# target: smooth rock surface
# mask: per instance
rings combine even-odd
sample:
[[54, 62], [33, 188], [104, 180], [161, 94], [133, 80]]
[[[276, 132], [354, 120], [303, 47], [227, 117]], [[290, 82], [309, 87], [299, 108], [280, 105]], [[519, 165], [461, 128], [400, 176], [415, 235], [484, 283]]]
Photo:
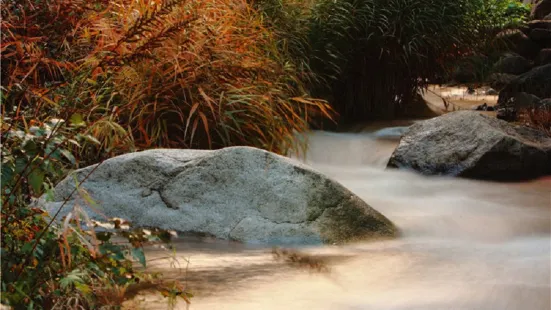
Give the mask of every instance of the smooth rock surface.
[[[108, 159], [98, 167], [92, 166], [74, 172], [79, 181], [90, 175], [81, 186], [97, 201], [98, 208], [106, 217], [119, 217], [132, 221], [134, 225], [208, 234], [221, 238], [253, 243], [276, 244], [300, 244], [339, 243], [375, 237], [387, 237], [397, 235], [397, 230], [389, 220], [338, 183], [291, 159], [258, 149], [247, 147], [233, 147], [215, 151], [197, 150], [159, 149], [128, 154]], [[61, 206], [65, 197], [69, 197], [76, 184], [71, 175], [56, 187], [55, 201], [46, 203], [42, 200], [43, 205], [52, 214]], [[78, 196], [72, 196], [60, 215], [66, 215], [75, 203], [84, 204]], [[86, 208], [93, 218], [102, 219], [95, 211]]]
[[510, 181], [535, 178], [544, 175], [551, 174], [551, 138], [539, 131], [526, 127], [513, 125], [506, 122], [471, 111], [460, 111], [451, 113], [412, 125], [409, 130], [402, 138], [399, 145], [389, 160], [388, 167], [414, 170], [426, 175], [438, 175], [457, 176], [469, 178]]

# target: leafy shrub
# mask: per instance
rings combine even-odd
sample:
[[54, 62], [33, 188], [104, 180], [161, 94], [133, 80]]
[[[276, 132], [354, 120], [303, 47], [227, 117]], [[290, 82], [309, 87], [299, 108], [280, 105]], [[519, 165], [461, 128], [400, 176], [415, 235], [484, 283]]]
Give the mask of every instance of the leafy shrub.
[[520, 27], [524, 25], [528, 18], [530, 13], [530, 8], [528, 4], [524, 4], [517, 0], [472, 0], [468, 2], [470, 15], [469, 20], [481, 37], [488, 35], [494, 35], [505, 29], [511, 29]]
[[452, 69], [449, 76], [457, 82], [464, 83], [485, 83], [493, 72], [493, 65], [499, 60], [503, 53], [509, 50], [510, 43], [496, 34], [507, 29], [513, 29], [521, 27], [525, 25], [530, 13], [529, 6], [516, 0], [474, 0], [469, 2], [469, 12], [468, 23], [473, 30], [472, 35], [476, 40], [474, 41], [475, 45], [467, 55], [456, 62], [451, 64]]
[[[145, 266], [146, 260], [141, 246], [146, 243], [158, 241], [168, 241], [167, 232], [156, 230], [131, 229], [129, 225], [118, 220], [112, 220], [115, 229], [99, 233], [94, 232], [95, 225], [77, 205], [73, 208], [70, 216], [60, 224], [54, 220], [58, 214], [48, 214], [34, 206], [35, 198], [44, 193], [51, 196], [53, 185], [77, 164], [72, 152], [79, 147], [81, 142], [91, 138], [78, 132], [80, 124], [66, 123], [61, 120], [53, 120], [28, 126], [24, 118], [12, 119], [2, 118], [1, 221], [1, 301], [17, 309], [95, 309], [107, 306], [118, 306], [140, 288], [155, 288], [173, 297], [179, 296], [189, 302], [189, 295], [181, 285], [169, 289], [154, 277], [136, 271], [133, 267], [133, 259]], [[78, 194], [89, 204], [94, 204], [93, 200], [80, 188]], [[114, 242], [113, 237], [127, 239], [127, 243]]]
[[446, 64], [462, 56], [472, 45], [471, 32], [466, 22], [467, 18], [463, 1], [400, 0], [386, 1], [379, 0], [345, 1], [323, 1], [318, 2], [313, 12], [310, 40], [313, 55], [311, 65], [315, 72], [321, 75], [330, 82], [330, 88], [321, 87], [317, 93], [328, 97], [338, 111], [348, 120], [360, 120], [372, 118], [390, 118], [396, 116], [400, 108], [412, 104], [419, 89], [427, 86], [428, 80], [444, 74]]

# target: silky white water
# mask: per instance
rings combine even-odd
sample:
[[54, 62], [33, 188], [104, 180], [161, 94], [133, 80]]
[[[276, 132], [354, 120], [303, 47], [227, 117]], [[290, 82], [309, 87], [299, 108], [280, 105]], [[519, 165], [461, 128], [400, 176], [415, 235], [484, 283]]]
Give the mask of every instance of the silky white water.
[[[329, 275], [313, 273], [274, 261], [268, 249], [250, 247], [246, 245], [205, 239], [178, 241], [176, 256], [182, 268], [170, 268], [166, 260], [152, 260], [150, 270], [162, 270], [167, 277], [183, 279], [195, 294], [189, 309], [237, 309], [241, 310], [300, 309], [312, 310], [331, 309], [409, 309], [430, 310], [434, 309], [551, 310], [551, 183], [549, 179], [515, 184], [503, 184], [451, 178], [421, 176], [410, 172], [385, 170], [385, 165], [404, 128], [393, 127], [352, 134], [313, 132], [309, 138], [310, 146], [305, 161], [316, 169], [337, 180], [391, 220], [402, 230], [402, 236], [394, 240], [367, 242], [342, 246], [327, 246], [304, 249], [307, 253], [325, 258], [332, 270]], [[145, 309], [166, 309], [166, 302], [161, 298], [149, 296], [141, 306]], [[147, 257], [154, 259], [166, 254], [151, 250]], [[176, 308], [186, 309], [182, 301]]]

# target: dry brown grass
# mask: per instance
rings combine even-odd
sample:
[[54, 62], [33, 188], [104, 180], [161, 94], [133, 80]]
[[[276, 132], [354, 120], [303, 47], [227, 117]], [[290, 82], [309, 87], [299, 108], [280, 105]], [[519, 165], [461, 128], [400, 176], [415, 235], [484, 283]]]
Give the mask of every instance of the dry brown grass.
[[531, 108], [522, 110], [520, 114], [520, 118], [523, 123], [527, 123], [530, 126], [538, 129], [544, 131], [547, 135], [551, 136], [551, 107], [547, 106], [536, 108]]

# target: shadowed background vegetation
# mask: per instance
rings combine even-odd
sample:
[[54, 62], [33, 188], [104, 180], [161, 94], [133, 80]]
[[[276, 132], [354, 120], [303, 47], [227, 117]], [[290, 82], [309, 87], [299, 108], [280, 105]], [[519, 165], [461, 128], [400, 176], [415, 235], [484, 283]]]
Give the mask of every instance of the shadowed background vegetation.
[[[521, 26], [529, 12], [527, 7], [514, 0], [461, 0], [457, 1], [439, 0], [350, 0], [334, 1], [330, 0], [308, 1], [278, 0], [255, 0], [254, 3], [266, 17], [267, 23], [275, 32], [279, 39], [279, 47], [293, 59], [315, 96], [328, 100], [341, 117], [340, 122], [352, 122], [400, 117], [415, 108], [417, 93], [431, 83], [447, 81], [458, 64], [470, 65], [473, 61], [501, 51], [506, 47], [506, 42], [493, 39], [500, 30]], [[491, 65], [490, 60], [475, 65], [478, 71]]]
[[[2, 302], [18, 308], [96, 309], [104, 306], [117, 307], [138, 289], [155, 287], [168, 297], [181, 297], [188, 302], [190, 296], [180, 284], [168, 286], [136, 271], [131, 262], [145, 263], [141, 248], [143, 244], [165, 239], [165, 231], [147, 235], [143, 230], [122, 230], [119, 220], [111, 220], [116, 230], [101, 236], [80, 226], [81, 222], [94, 226], [78, 209], [73, 210], [74, 217], [61, 225], [34, 206], [37, 196], [52, 194], [52, 188], [73, 169], [95, 163], [123, 153], [158, 147], [193, 148], [218, 148], [234, 145], [250, 145], [283, 154], [306, 147], [296, 136], [326, 120], [352, 121], [401, 116], [413, 102], [417, 92], [429, 83], [447, 77], [457, 62], [484, 52], [487, 34], [522, 21], [522, 14], [510, 13], [512, 0], [309, 0], [225, 0], [203, 1], [179, 0], [2, 0], [1, 42], [2, 158], [1, 176], [2, 204]], [[80, 191], [84, 203], [94, 207], [93, 198]], [[111, 241], [113, 235], [128, 239], [124, 246]]]

